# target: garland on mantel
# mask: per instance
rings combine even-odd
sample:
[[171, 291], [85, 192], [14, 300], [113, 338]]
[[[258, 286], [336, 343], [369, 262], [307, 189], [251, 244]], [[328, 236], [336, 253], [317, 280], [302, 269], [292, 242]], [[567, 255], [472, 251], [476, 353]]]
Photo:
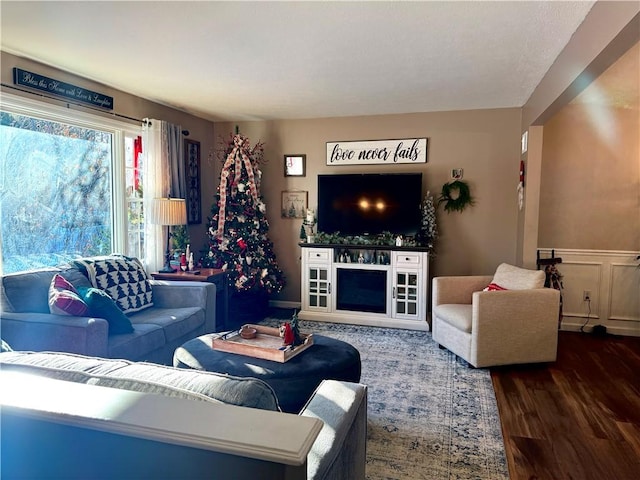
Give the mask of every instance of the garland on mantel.
[[[314, 244], [344, 245], [355, 246], [395, 246], [397, 235], [387, 232], [376, 235], [371, 235], [363, 236], [357, 235], [353, 236], [343, 235], [338, 232], [334, 233], [317, 232], [314, 236]], [[404, 236], [402, 245], [405, 247], [414, 247], [419, 245], [414, 237]]]
[[462, 211], [469, 205], [474, 205], [474, 200], [471, 195], [469, 187], [467, 183], [461, 180], [456, 180], [452, 182], [448, 182], [443, 185], [441, 193], [438, 199], [438, 206], [444, 202], [444, 210], [448, 212], [455, 211]]

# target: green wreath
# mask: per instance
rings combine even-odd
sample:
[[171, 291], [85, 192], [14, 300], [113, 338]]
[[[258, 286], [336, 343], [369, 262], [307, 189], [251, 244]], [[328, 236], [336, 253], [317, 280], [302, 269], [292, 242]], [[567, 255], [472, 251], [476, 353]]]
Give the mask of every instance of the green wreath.
[[[454, 180], [456, 181], [446, 183], [443, 185], [441, 193], [438, 199], [438, 206], [442, 203], [444, 203], [444, 208], [446, 212], [457, 211], [462, 212], [468, 205], [473, 205], [474, 201], [470, 193], [469, 185], [465, 182], [460, 180]], [[457, 196], [452, 197], [452, 193], [457, 192]]]

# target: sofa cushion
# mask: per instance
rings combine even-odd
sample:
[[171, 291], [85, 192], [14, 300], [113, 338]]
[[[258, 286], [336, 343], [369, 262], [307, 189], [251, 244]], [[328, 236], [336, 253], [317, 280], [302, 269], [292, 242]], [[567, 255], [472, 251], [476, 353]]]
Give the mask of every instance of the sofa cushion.
[[103, 257], [97, 257], [75, 260], [71, 262], [85, 273], [94, 287], [103, 290], [114, 299], [124, 313], [136, 312], [149, 307], [153, 305], [151, 284], [150, 286], [149, 277], [138, 259], [121, 255], [112, 255]]
[[47, 268], [25, 272], [20, 272], [8, 274], [2, 276], [2, 311], [8, 312], [31, 313], [50, 313], [48, 299], [48, 293], [53, 276], [61, 270], [54, 268]]
[[0, 355], [0, 364], [3, 369], [9, 364], [20, 365], [25, 367], [42, 368], [48, 368], [56, 370], [84, 372], [99, 375], [106, 375], [115, 370], [128, 364], [128, 360], [107, 360], [97, 357], [92, 357], [63, 352], [37, 352], [15, 351], [10, 354]]
[[522, 290], [540, 288], [544, 288], [545, 276], [544, 270], [530, 270], [517, 267], [504, 263], [498, 266], [491, 283], [499, 285], [505, 289], [514, 290]]
[[53, 276], [57, 274], [61, 275], [76, 287], [83, 286], [91, 286], [87, 278], [79, 272], [77, 268], [56, 268], [52, 267], [3, 275], [1, 279], [2, 283], [2, 290], [0, 298], [0, 311], [24, 313], [50, 313], [48, 298], [48, 294]]
[[8, 368], [56, 378], [64, 380], [138, 391], [149, 393], [159, 393], [180, 396], [192, 395], [200, 398], [204, 397], [219, 402], [259, 409], [279, 410], [276, 396], [269, 385], [258, 379], [233, 377], [228, 375], [190, 370], [186, 370], [147, 363], [108, 359], [56, 352], [9, 352], [0, 354], [0, 364], [3, 369]]
[[[30, 353], [20, 352], [13, 358], [1, 357], [3, 370], [11, 370], [48, 377], [54, 379], [100, 386], [168, 396], [217, 403], [224, 403], [216, 399], [194, 391], [166, 384], [134, 378], [124, 378], [112, 377], [108, 371], [101, 374], [84, 371], [82, 366], [78, 370], [69, 367], [69, 362], [59, 358], [47, 359], [39, 355], [35, 362], [23, 363], [19, 360]], [[66, 365], [56, 365], [61, 359]], [[111, 370], [115, 373], [119, 366]]]
[[134, 332], [131, 322], [115, 303], [111, 297], [106, 293], [99, 289], [91, 287], [80, 287], [78, 291], [82, 299], [86, 304], [88, 308], [88, 312], [89, 316], [106, 319], [109, 324], [109, 335], [128, 333]]
[[194, 331], [204, 324], [205, 320], [205, 315], [203, 310], [198, 307], [164, 308], [155, 307], [131, 315], [129, 318], [134, 326], [145, 324], [151, 324], [160, 326], [164, 331], [167, 343], [182, 337], [189, 333]]
[[55, 274], [51, 282], [49, 290], [49, 309], [52, 314], [78, 316], [84, 315], [88, 310], [87, 304], [81, 299], [79, 294], [75, 287], [67, 280], [59, 274]]
[[149, 354], [162, 348], [167, 344], [164, 330], [160, 326], [153, 324], [138, 324], [133, 326], [134, 332], [110, 336], [108, 344], [108, 357], [113, 358], [146, 359]]
[[472, 305], [460, 304], [442, 304], [433, 307], [433, 313], [439, 319], [464, 332], [469, 333], [471, 332], [472, 324]]
[[239, 377], [219, 373], [184, 369], [141, 362], [133, 363], [112, 373], [111, 377], [138, 378], [163, 384], [167, 384], [199, 393], [216, 399], [224, 403], [252, 408], [279, 411], [279, 405], [275, 392], [267, 383], [259, 379], [251, 377]]

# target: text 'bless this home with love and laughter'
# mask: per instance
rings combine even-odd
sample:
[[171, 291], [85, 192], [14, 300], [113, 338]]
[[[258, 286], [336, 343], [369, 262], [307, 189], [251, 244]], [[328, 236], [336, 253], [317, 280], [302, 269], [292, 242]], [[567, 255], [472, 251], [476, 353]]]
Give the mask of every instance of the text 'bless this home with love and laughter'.
[[344, 142], [327, 142], [326, 161], [327, 165], [388, 164], [405, 163], [427, 163], [428, 138], [410, 138], [408, 139]]

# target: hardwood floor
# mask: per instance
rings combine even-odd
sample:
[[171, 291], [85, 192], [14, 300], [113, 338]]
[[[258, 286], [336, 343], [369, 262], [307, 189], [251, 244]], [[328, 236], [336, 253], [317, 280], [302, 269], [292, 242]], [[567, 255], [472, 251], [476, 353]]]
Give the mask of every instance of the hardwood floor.
[[499, 410], [511, 480], [531, 479], [628, 480], [640, 478], [640, 337], [597, 336], [570, 332], [559, 332], [558, 360], [551, 364], [535, 366], [513, 366], [492, 368], [491, 373]]

